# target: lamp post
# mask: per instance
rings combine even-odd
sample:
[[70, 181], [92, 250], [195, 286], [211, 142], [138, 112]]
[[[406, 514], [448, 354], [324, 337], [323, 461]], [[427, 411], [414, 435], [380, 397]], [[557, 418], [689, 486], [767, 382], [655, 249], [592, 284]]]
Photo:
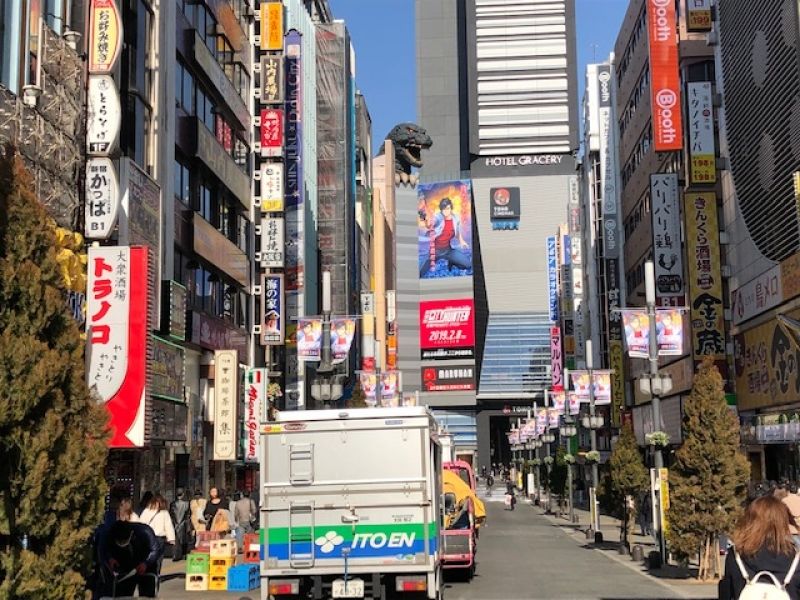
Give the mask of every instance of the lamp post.
[[[603, 422], [602, 417], [597, 418], [595, 404], [593, 362], [593, 345], [592, 340], [586, 340], [586, 361], [589, 383], [589, 415], [588, 422], [585, 416], [583, 420], [584, 427], [588, 427], [590, 431], [590, 446], [593, 453], [597, 452], [597, 429], [601, 427]], [[592, 530], [596, 533], [599, 529], [599, 517], [597, 509], [597, 505], [596, 494], [599, 482], [598, 461], [592, 461], [591, 470], [592, 483], [589, 495], [591, 505], [590, 508], [590, 514], [592, 517]]]
[[340, 399], [343, 391], [341, 383], [335, 380], [331, 352], [331, 273], [325, 270], [322, 274], [322, 337], [320, 362], [316, 370], [316, 375], [311, 387], [311, 394], [314, 399], [327, 405]]
[[[570, 523], [574, 522], [573, 483], [573, 475], [572, 464], [571, 462], [567, 464], [568, 474], [568, 486], [569, 508], [569, 513]], [[573, 422], [570, 420], [560, 427], [560, 435], [567, 440], [568, 449], [571, 444], [571, 439], [577, 434], [577, 429]], [[567, 408], [567, 413], [569, 412]]]
[[[656, 385], [652, 385], [658, 377], [658, 349], [656, 319], [656, 293], [654, 263], [651, 259], [645, 263], [645, 289], [647, 312], [649, 320], [649, 360], [654, 428], [658, 431], [662, 431], [660, 404], [660, 388]], [[655, 446], [654, 451], [654, 466], [658, 469], [663, 468], [663, 456], [660, 446]]]

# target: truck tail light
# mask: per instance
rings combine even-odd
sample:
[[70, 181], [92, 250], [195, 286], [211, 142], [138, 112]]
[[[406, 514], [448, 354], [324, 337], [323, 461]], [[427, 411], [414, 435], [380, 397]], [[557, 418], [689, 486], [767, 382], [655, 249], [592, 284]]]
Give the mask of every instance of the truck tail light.
[[299, 579], [288, 579], [286, 580], [271, 580], [269, 583], [269, 594], [274, 596], [283, 595], [299, 595]]
[[401, 592], [422, 592], [427, 590], [427, 576], [402, 576], [396, 578], [396, 591]]

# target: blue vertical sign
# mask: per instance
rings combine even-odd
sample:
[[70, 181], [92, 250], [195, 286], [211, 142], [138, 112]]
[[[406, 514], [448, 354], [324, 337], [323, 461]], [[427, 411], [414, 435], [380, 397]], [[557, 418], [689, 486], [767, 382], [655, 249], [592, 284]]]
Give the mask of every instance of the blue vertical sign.
[[548, 275], [549, 305], [549, 316], [551, 322], [558, 322], [558, 302], [557, 287], [558, 283], [557, 276], [557, 248], [555, 236], [547, 236], [547, 253]]

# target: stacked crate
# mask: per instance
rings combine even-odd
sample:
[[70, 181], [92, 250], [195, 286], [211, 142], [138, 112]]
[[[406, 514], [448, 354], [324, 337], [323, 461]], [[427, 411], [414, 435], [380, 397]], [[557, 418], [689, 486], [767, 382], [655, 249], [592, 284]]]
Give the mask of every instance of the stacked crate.
[[259, 570], [258, 565], [252, 564], [241, 564], [241, 565], [230, 567], [228, 574], [228, 591], [251, 591], [259, 588]]
[[222, 533], [215, 531], [196, 531], [196, 538], [195, 551], [209, 553], [210, 543], [211, 541], [220, 539]]
[[186, 568], [185, 589], [188, 591], [204, 591], [208, 590], [209, 580], [209, 557], [208, 553], [192, 552], [187, 557]]
[[260, 559], [260, 548], [259, 533], [248, 533], [244, 535], [243, 550], [243, 563], [258, 563]]
[[228, 590], [228, 572], [231, 567], [235, 565], [237, 548], [235, 540], [231, 539], [219, 539], [210, 541], [210, 547], [209, 554], [210, 558], [209, 579], [208, 590]]

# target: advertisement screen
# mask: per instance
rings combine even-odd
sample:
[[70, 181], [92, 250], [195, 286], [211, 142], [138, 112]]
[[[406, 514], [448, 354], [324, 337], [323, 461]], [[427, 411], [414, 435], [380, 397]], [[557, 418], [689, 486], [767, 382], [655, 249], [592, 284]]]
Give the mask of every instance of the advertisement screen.
[[455, 365], [443, 367], [422, 367], [422, 384], [425, 392], [466, 391], [470, 391], [475, 390], [475, 383], [474, 366], [470, 365]]
[[463, 358], [471, 358], [474, 353], [475, 338], [474, 333], [474, 303], [472, 299], [460, 300], [437, 300], [420, 302], [420, 347], [423, 360]]
[[467, 179], [447, 182], [418, 185], [418, 245], [420, 278], [427, 279], [463, 276], [471, 276], [473, 272], [472, 255], [472, 205], [471, 184]]

